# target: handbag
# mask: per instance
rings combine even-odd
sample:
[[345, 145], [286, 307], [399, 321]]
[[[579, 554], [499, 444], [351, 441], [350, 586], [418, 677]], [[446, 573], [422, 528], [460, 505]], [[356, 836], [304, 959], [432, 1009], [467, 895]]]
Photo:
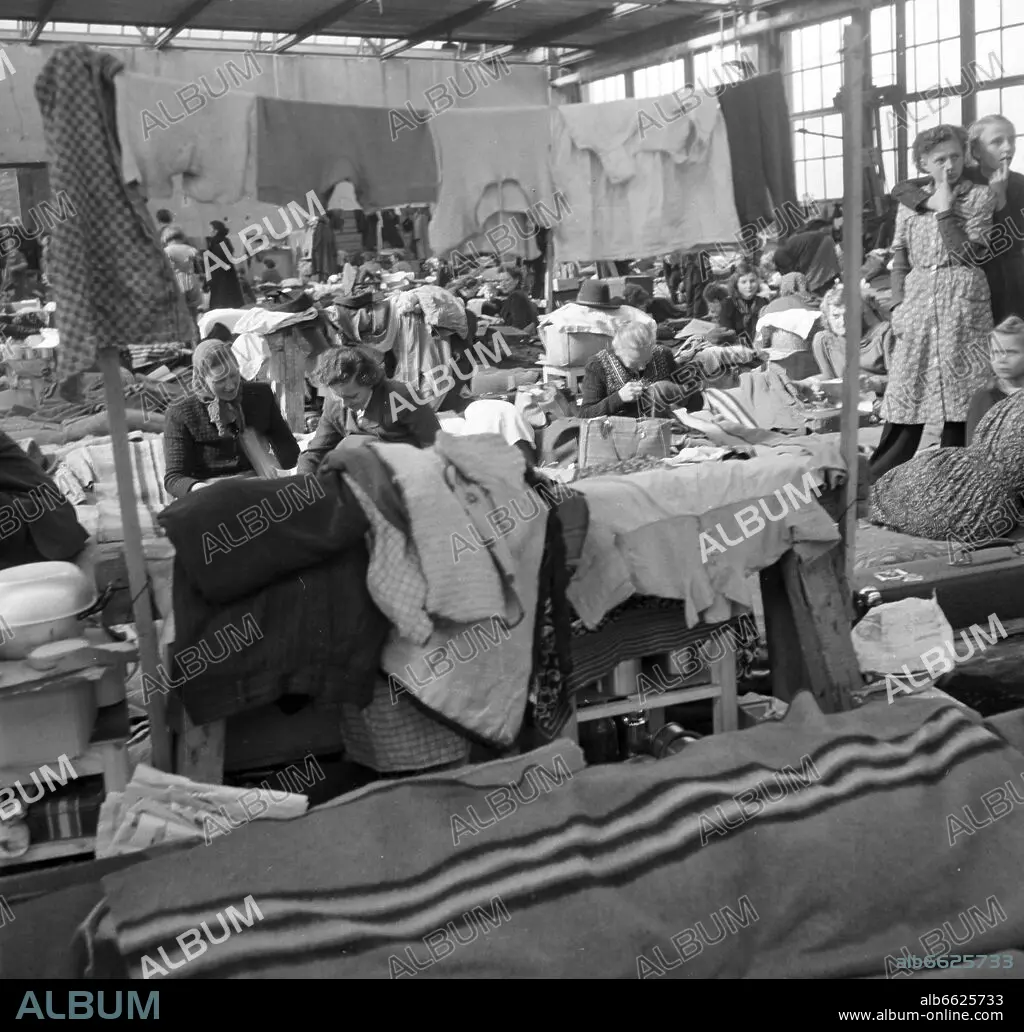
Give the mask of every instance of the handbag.
[[651, 418], [639, 419], [617, 416], [607, 416], [584, 420], [580, 430], [579, 467], [583, 468], [620, 462], [640, 457], [649, 458], [666, 458], [670, 453], [672, 420]]

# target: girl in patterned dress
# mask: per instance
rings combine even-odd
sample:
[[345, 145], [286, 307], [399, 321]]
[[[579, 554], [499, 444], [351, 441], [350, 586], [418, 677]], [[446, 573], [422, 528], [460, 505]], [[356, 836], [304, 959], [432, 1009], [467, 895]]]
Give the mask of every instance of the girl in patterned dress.
[[874, 480], [913, 457], [926, 425], [942, 423], [942, 447], [963, 447], [968, 404], [975, 393], [989, 376], [988, 337], [993, 327], [990, 290], [982, 266], [996, 202], [991, 189], [963, 178], [968, 134], [960, 127], [941, 125], [918, 135], [912, 152], [919, 169], [931, 178], [930, 197], [922, 210], [899, 207], [894, 239], [892, 328], [896, 338], [882, 412], [886, 424], [870, 466]]

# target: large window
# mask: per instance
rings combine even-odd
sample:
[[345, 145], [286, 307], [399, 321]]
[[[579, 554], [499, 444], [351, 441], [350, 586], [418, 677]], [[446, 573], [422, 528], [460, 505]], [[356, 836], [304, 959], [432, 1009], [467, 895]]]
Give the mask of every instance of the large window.
[[734, 43], [698, 53], [693, 56], [694, 78], [694, 86], [699, 91], [711, 91], [735, 80], [735, 74], [731, 77], [723, 70], [726, 63], [740, 60], [744, 56], [739, 46]]
[[[995, 66], [995, 76], [1009, 77], [1024, 74], [1024, 2], [1019, 0], [975, 0], [976, 40], [977, 61], [982, 70]], [[995, 54], [995, 62], [990, 58]]]
[[634, 71], [634, 97], [639, 99], [664, 96], [686, 85], [685, 60], [674, 61]]
[[618, 75], [595, 81], [589, 84], [587, 101], [591, 103], [598, 103], [626, 99], [625, 75]]
[[1012, 87], [987, 89], [979, 92], [977, 100], [977, 112], [979, 117], [986, 115], [999, 113], [1004, 115], [1012, 122], [1019, 133], [1024, 136], [1024, 84]]
[[907, 0], [906, 7], [907, 78], [906, 89], [908, 94], [920, 93], [938, 86], [957, 86], [961, 83], [960, 22], [960, 0]]
[[845, 18], [793, 30], [785, 34], [786, 67], [792, 71], [786, 76], [788, 97], [795, 133], [794, 146], [798, 192], [801, 197], [820, 202], [827, 199], [841, 199], [843, 195], [842, 117], [834, 101], [842, 86], [842, 55], [843, 30], [851, 19]]

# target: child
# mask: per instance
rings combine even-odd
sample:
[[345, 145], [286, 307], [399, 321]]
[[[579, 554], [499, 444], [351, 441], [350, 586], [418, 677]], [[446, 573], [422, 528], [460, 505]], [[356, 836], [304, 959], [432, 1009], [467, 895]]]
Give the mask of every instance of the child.
[[760, 296], [761, 281], [757, 269], [746, 263], [739, 263], [731, 279], [729, 295], [722, 303], [718, 321], [720, 325], [732, 330], [736, 333], [740, 343], [754, 348], [757, 324], [762, 313], [768, 302], [766, 298]]
[[974, 430], [984, 415], [999, 402], [1024, 388], [1024, 320], [1015, 315], [1007, 318], [994, 329], [990, 336], [991, 361], [994, 378], [972, 396], [968, 410], [966, 432], [967, 444], [971, 443]]
[[708, 308], [707, 320], [723, 326], [722, 322], [723, 304], [730, 299], [730, 293], [727, 287], [720, 283], [709, 283], [704, 289], [703, 296]]

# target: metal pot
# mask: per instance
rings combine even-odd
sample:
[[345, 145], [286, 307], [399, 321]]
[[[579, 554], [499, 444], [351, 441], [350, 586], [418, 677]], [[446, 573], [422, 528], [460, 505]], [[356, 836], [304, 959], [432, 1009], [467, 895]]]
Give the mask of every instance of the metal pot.
[[0, 571], [0, 660], [24, 659], [38, 645], [80, 635], [81, 627], [78, 615], [91, 607], [97, 599], [96, 587], [76, 565], [65, 562], [42, 562], [23, 565]]

